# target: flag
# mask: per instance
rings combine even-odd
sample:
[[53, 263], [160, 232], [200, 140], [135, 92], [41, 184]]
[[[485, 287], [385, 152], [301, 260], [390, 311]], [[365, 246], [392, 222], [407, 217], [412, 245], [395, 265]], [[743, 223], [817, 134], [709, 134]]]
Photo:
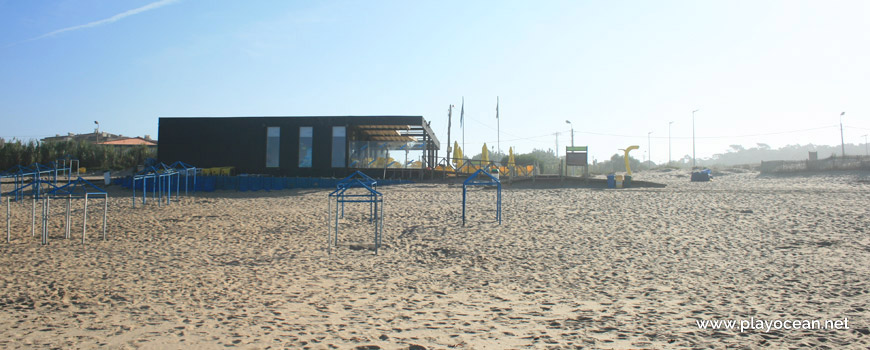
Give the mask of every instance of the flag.
[[463, 127], [464, 127], [464, 96], [462, 99], [461, 115], [460, 118], [460, 126]]
[[499, 100], [497, 95], [497, 100], [496, 115], [496, 119], [499, 119]]

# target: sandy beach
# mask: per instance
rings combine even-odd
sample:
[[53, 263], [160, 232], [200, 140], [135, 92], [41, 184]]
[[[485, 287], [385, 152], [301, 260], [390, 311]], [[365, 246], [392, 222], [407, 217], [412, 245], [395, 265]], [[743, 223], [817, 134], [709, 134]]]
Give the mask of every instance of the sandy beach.
[[[381, 187], [386, 200], [384, 245], [377, 256], [368, 247], [373, 240], [367, 207], [347, 205], [337, 249], [326, 255], [327, 190], [201, 193], [168, 205], [131, 208], [130, 191], [111, 186], [107, 241], [100, 240], [102, 200], [91, 201], [87, 244], [81, 244], [81, 202], [73, 203], [72, 239], [64, 239], [61, 201], [53, 202], [48, 247], [30, 233], [30, 202], [12, 203], [12, 243], [0, 242], [0, 347], [7, 348], [306, 348], [435, 349], [576, 348], [870, 348], [870, 182], [856, 174], [798, 177], [760, 177], [753, 172], [723, 174], [710, 183], [694, 183], [676, 173], [636, 174], [635, 179], [664, 183], [668, 187], [613, 190], [573, 188], [541, 189], [505, 188], [502, 225], [495, 222], [493, 189], [470, 190], [468, 225], [461, 226], [461, 185], [415, 184]], [[848, 329], [786, 329], [772, 330], [700, 329], [698, 320], [750, 320], [848, 320]]]

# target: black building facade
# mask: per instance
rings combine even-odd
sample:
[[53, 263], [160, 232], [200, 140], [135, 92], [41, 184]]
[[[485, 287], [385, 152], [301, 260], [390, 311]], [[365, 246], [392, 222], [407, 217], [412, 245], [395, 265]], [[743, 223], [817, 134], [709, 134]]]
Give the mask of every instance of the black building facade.
[[[201, 168], [233, 166], [237, 173], [308, 177], [343, 177], [356, 170], [392, 168], [435, 168], [440, 143], [423, 116], [336, 116], [332, 117], [230, 117], [186, 118], [163, 117], [159, 119], [159, 136], [158, 159], [168, 164], [179, 160]], [[392, 156], [407, 155], [409, 150], [422, 155], [417, 162], [399, 162]]]

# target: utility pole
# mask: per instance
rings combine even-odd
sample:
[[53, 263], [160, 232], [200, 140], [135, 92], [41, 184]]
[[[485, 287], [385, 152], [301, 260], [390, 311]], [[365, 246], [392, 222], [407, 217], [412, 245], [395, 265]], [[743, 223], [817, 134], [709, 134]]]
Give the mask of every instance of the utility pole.
[[668, 150], [669, 150], [668, 156], [669, 154], [668, 161], [668, 166], [672, 165], [671, 164], [672, 159], [671, 156], [671, 126], [673, 123], [673, 121], [670, 121], [669, 124], [669, 129], [668, 138], [669, 146]]
[[454, 105], [450, 104], [448, 110], [448, 128], [447, 151], [447, 166], [451, 166], [449, 165], [453, 163], [449, 160], [453, 157], [452, 151], [451, 134], [452, 114], [452, 110], [454, 107]]
[[464, 132], [464, 96], [462, 99], [462, 105], [461, 110], [460, 121], [462, 132], [462, 150], [463, 158], [465, 158], [465, 152], [467, 152], [466, 146], [464, 141], [464, 137], [465, 133]]
[[[574, 134], [573, 125], [571, 121], [567, 120], [565, 122], [570, 125], [571, 129], [571, 147], [574, 147]], [[574, 167], [572, 167], [572, 174], [571, 174], [573, 177], [574, 173]], [[566, 168], [567, 166], [567, 157], [566, 159]], [[588, 169], [588, 165], [586, 168]]]
[[692, 111], [692, 146], [693, 150], [692, 161], [692, 169], [694, 170], [696, 164], [695, 151], [695, 113], [699, 110], [697, 109]]
[[865, 138], [865, 156], [870, 156], [870, 149], [868, 149], [868, 145], [867, 140], [868, 135], [866, 133], [865, 135], [861, 135]]
[[648, 150], [649, 154], [648, 159], [648, 167], [651, 171], [652, 167], [651, 162], [651, 144], [650, 140], [652, 132], [648, 132]]
[[500, 128], [499, 107], [499, 98], [497, 95], [496, 120], [497, 118], [497, 145], [498, 153], [496, 154], [501, 154], [500, 143]]
[[843, 130], [842, 117], [845, 113], [846, 112], [842, 112], [840, 115], [840, 124], [841, 138], [842, 156], [845, 157], [845, 152], [844, 141]]

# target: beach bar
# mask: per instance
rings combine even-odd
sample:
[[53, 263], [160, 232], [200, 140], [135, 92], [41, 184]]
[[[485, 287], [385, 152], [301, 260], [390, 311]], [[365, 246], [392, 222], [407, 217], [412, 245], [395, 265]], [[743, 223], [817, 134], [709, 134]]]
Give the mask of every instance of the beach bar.
[[[160, 117], [159, 122], [159, 134], [158, 159], [167, 164], [180, 160], [202, 168], [219, 167], [234, 167], [236, 174], [260, 174], [276, 176], [315, 177], [332, 177], [341, 178], [359, 170], [379, 178], [388, 175], [405, 174], [412, 177], [412, 170], [434, 169], [438, 158], [439, 141], [423, 116], [335, 116], [301, 117]], [[408, 162], [409, 153], [413, 154]]]

